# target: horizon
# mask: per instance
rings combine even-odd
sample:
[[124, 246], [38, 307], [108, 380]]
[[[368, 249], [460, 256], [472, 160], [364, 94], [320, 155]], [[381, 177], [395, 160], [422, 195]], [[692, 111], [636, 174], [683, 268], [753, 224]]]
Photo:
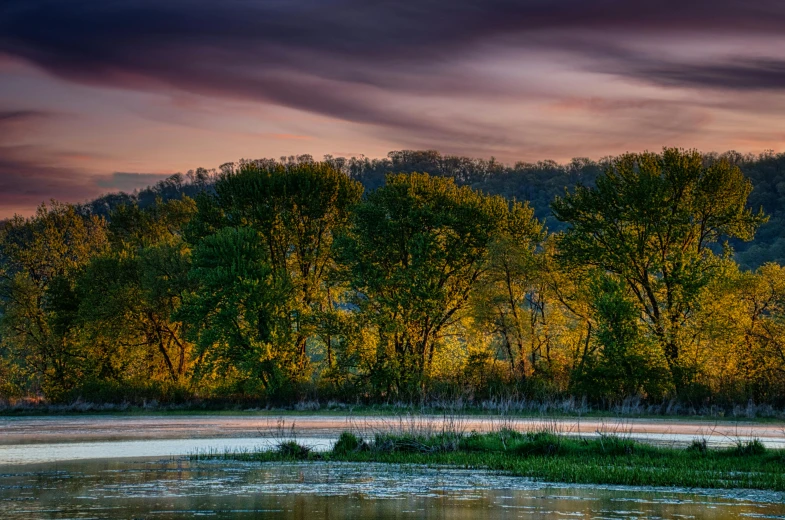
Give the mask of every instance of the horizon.
[[[15, 211], [11, 213], [5, 212], [0, 204], [0, 222], [4, 222], [16, 216], [27, 218], [32, 217], [41, 205], [50, 206], [52, 201], [78, 205], [88, 204], [109, 194], [122, 194], [135, 195], [145, 190], [152, 188], [159, 182], [177, 175], [183, 176], [200, 168], [215, 172], [219, 171], [221, 164], [236, 164], [242, 161], [270, 160], [281, 161], [293, 157], [295, 158], [309, 156], [316, 162], [323, 162], [329, 158], [364, 159], [375, 161], [389, 158], [390, 154], [397, 152], [435, 152], [442, 157], [460, 157], [475, 160], [493, 160], [507, 168], [514, 168], [521, 164], [534, 166], [549, 161], [553, 161], [559, 166], [566, 167], [573, 161], [581, 159], [586, 159], [600, 165], [603, 160], [615, 157], [624, 153], [632, 153], [628, 151], [596, 158], [590, 157], [573, 156], [567, 160], [556, 161], [552, 159], [545, 158], [532, 161], [503, 161], [493, 157], [473, 157], [457, 154], [449, 154], [436, 150], [391, 150], [386, 154], [374, 157], [363, 154], [348, 156], [332, 156], [328, 154], [319, 158], [314, 157], [310, 154], [304, 153], [286, 156], [251, 159], [242, 158], [235, 161], [224, 161], [213, 167], [209, 168], [199, 166], [180, 171], [157, 174], [140, 174], [128, 172], [114, 172], [113, 177], [116, 183], [113, 187], [97, 193], [80, 200], [62, 200], [56, 197], [51, 197], [41, 200], [25, 212]], [[785, 154], [785, 151], [767, 150], [756, 152], [741, 153], [736, 150], [727, 150], [723, 152], [696, 150], [703, 155], [713, 155], [722, 156], [726, 154], [739, 153], [746, 157], [753, 156], [757, 158], [761, 158], [770, 153], [776, 155]], [[653, 152], [660, 153], [653, 150], [642, 150], [643, 153]]]
[[379, 157], [395, 149], [436, 149], [446, 154], [498, 158], [501, 162], [595, 158], [669, 146], [750, 153], [785, 149], [785, 59], [785, 4], [763, 0], [724, 0], [710, 4], [604, 2], [595, 5], [571, 0], [548, 3], [463, 0], [452, 2], [433, 0], [420, 5], [364, 3], [351, 0], [320, 2], [155, 2], [151, 0], [64, 3], [47, 0], [7, 0], [0, 9], [0, 215], [31, 212], [42, 200], [82, 201], [119, 189], [131, 190], [196, 165], [218, 165], [228, 157], [276, 157], [297, 154]]

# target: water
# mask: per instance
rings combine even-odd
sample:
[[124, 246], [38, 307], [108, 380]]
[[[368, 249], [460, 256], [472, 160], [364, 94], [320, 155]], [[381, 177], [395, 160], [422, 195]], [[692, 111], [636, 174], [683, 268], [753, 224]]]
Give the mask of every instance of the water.
[[283, 464], [226, 461], [148, 460], [111, 459], [7, 467], [0, 471], [0, 516], [4, 519], [168, 519], [202, 517], [215, 518], [334, 519], [365, 518], [481, 518], [485, 519], [542, 518], [728, 519], [733, 518], [785, 519], [785, 495], [780, 493], [743, 491], [693, 492], [686, 490], [540, 484], [524, 479], [479, 471], [372, 464], [322, 463]]
[[0, 417], [0, 445], [46, 443], [180, 439], [251, 438], [274, 434], [283, 427], [295, 426], [299, 435], [314, 437], [337, 437], [342, 431], [349, 430], [370, 432], [388, 430], [407, 431], [447, 429], [451, 431], [487, 431], [508, 428], [524, 431], [547, 430], [568, 435], [593, 436], [600, 432], [638, 439], [648, 442], [685, 444], [697, 437], [706, 438], [709, 444], [717, 446], [734, 444], [738, 440], [757, 439], [770, 448], [785, 448], [785, 423], [774, 423], [656, 419], [570, 418], [557, 419], [525, 418], [506, 416], [407, 416], [297, 415], [278, 417], [260, 413], [240, 415], [115, 416], [105, 415], [31, 417]]
[[785, 519], [785, 493], [745, 491], [701, 491], [545, 484], [481, 471], [370, 464], [363, 465], [335, 463], [283, 464], [230, 461], [190, 461], [184, 456], [199, 451], [254, 450], [268, 447], [289, 436], [296, 421], [297, 441], [318, 450], [329, 448], [342, 430], [352, 429], [367, 436], [383, 430], [413, 431], [438, 429], [446, 422], [459, 431], [485, 431], [509, 426], [524, 431], [544, 426], [568, 435], [592, 436], [602, 431], [658, 443], [685, 443], [700, 435], [715, 445], [732, 444], [739, 439], [758, 438], [771, 447], [785, 446], [785, 428], [780, 424], [716, 424], [647, 420], [612, 423], [602, 420], [563, 421], [475, 417], [447, 418], [297, 416], [284, 419], [252, 416], [113, 417], [107, 416], [0, 418], [0, 519], [118, 519], [233, 518], [328, 519], [351, 518], [595, 518], [696, 518], [752, 518]]
[[187, 416], [142, 416], [0, 417], [0, 466], [103, 458], [158, 457], [186, 455], [200, 451], [250, 450], [267, 448], [294, 434], [299, 442], [317, 450], [328, 450], [341, 432], [349, 429], [367, 438], [380, 431], [401, 431], [416, 432], [438, 431], [445, 426], [450, 430], [468, 432], [473, 430], [486, 431], [505, 427], [526, 431], [548, 428], [566, 435], [597, 436], [600, 431], [660, 445], [686, 445], [697, 437], [705, 438], [710, 446], [724, 446], [756, 438], [769, 448], [785, 448], [785, 427], [781, 424], [735, 423], [709, 424], [700, 422], [651, 420], [623, 421], [565, 419], [557, 421], [526, 418], [470, 417], [444, 418], [439, 416], [397, 417], [293, 416], [282, 418], [267, 416]]
[[[166, 457], [187, 455], [202, 452], [223, 453], [227, 451], [256, 451], [273, 448], [279, 441], [273, 438], [257, 437], [253, 437], [202, 439], [158, 439], [131, 441], [113, 441], [33, 444], [25, 445], [0, 445], [0, 467], [14, 465], [49, 462], [49, 463], [78, 460], [124, 458], [139, 457]], [[331, 448], [337, 437], [298, 437], [297, 442], [318, 451], [325, 451]]]

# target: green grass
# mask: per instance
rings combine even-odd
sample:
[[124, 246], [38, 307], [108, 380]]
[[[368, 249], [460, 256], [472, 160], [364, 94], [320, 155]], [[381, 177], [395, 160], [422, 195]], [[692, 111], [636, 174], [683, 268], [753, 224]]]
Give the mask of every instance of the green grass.
[[521, 433], [508, 430], [484, 434], [473, 433], [467, 435], [444, 433], [430, 435], [390, 434], [377, 434], [372, 442], [366, 442], [350, 433], [343, 433], [332, 452], [301, 452], [290, 448], [256, 452], [195, 453], [194, 459], [225, 459], [267, 462], [276, 461], [311, 460], [455, 466], [459, 468], [492, 470], [543, 481], [571, 483], [643, 486], [670, 486], [692, 488], [741, 488], [785, 491], [785, 450], [766, 449], [759, 441], [739, 441], [736, 446], [720, 449], [709, 448], [699, 441], [686, 448], [660, 447], [637, 442], [630, 439], [607, 435], [591, 439], [562, 436], [544, 432]]

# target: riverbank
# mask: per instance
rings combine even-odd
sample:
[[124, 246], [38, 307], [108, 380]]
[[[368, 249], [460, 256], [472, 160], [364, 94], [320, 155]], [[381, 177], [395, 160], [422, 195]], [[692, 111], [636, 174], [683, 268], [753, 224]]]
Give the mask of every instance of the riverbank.
[[238, 403], [210, 401], [176, 404], [163, 404], [153, 400], [142, 404], [78, 401], [67, 404], [53, 404], [31, 399], [21, 399], [13, 402], [0, 400], [0, 417], [105, 415], [110, 416], [254, 415], [287, 416], [311, 415], [340, 416], [350, 415], [383, 416], [407, 414], [485, 416], [506, 415], [522, 417], [586, 418], [625, 418], [680, 419], [716, 421], [751, 421], [768, 422], [785, 421], [785, 410], [762, 404], [748, 403], [744, 405], [695, 407], [671, 401], [657, 404], [646, 404], [637, 399], [628, 399], [613, 405], [593, 406], [583, 401], [572, 399], [542, 401], [519, 399], [495, 399], [472, 403], [457, 401], [435, 401], [424, 404], [399, 402], [382, 404], [365, 404], [336, 402], [302, 401], [288, 406], [261, 406], [251, 403]]
[[579, 438], [555, 434], [545, 431], [521, 433], [510, 429], [485, 433], [441, 433], [417, 435], [406, 433], [382, 433], [367, 441], [351, 432], [344, 432], [329, 452], [315, 452], [293, 440], [282, 440], [275, 448], [259, 451], [200, 452], [191, 455], [192, 460], [232, 460], [274, 462], [302, 460], [427, 465], [498, 471], [539, 481], [584, 484], [681, 487], [686, 488], [734, 488], [785, 491], [785, 449], [767, 449], [758, 439], [739, 440], [731, 447], [711, 448], [705, 440], [697, 438], [688, 447], [665, 447], [642, 443], [622, 436], [602, 434], [595, 438]]

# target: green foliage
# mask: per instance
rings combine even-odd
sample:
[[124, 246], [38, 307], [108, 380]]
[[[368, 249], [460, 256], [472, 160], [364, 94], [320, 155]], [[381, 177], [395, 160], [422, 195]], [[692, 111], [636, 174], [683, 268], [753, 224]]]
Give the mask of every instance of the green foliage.
[[234, 228], [226, 227], [202, 240], [193, 253], [191, 277], [198, 284], [197, 289], [187, 294], [176, 317], [190, 325], [189, 336], [195, 343], [202, 376], [232, 377], [238, 381], [242, 390], [252, 393], [261, 387], [269, 393], [281, 391], [288, 381], [285, 371], [297, 353], [288, 341], [290, 332], [288, 312], [285, 306], [290, 289], [285, 280], [276, 278], [271, 267], [265, 261], [267, 257], [262, 241], [257, 232], [250, 228]]
[[445, 432], [437, 434], [419, 434], [407, 433], [403, 434], [387, 433], [379, 433], [374, 436], [374, 440], [371, 449], [376, 452], [391, 453], [427, 453], [454, 452], [458, 450], [461, 436], [450, 432]]
[[[214, 399], [283, 404], [306, 400], [417, 402], [441, 400], [505, 409], [511, 401], [588, 399], [608, 406], [634, 396], [650, 406], [676, 399], [673, 409], [744, 405], [754, 413], [755, 403], [783, 404], [785, 392], [785, 270], [774, 262], [746, 272], [733, 260], [729, 243], [752, 265], [745, 244], [760, 225], [765, 243], [776, 243], [776, 231], [747, 206], [760, 204], [773, 212], [773, 224], [782, 220], [778, 197], [780, 156], [703, 155], [667, 148], [661, 153], [628, 154], [598, 163], [582, 159], [561, 166], [550, 161], [510, 166], [429, 152], [398, 151], [381, 160], [300, 157], [277, 161], [247, 161], [173, 177], [137, 194], [102, 197], [87, 206], [43, 205], [32, 219], [16, 217], [0, 225], [0, 399], [33, 396], [59, 402], [78, 398], [133, 402]], [[546, 437], [519, 438], [512, 434], [495, 439], [475, 438], [472, 442], [518, 446], [539, 456], [565, 449]], [[456, 438], [413, 439], [393, 448], [422, 452], [454, 450]], [[605, 454], [625, 452], [627, 444], [602, 437]], [[580, 185], [552, 203], [554, 220], [546, 208], [555, 191]], [[753, 173], [755, 189], [741, 171]], [[774, 245], [764, 253], [778, 259]], [[375, 188], [362, 197], [363, 186]]]
[[460, 450], [474, 452], [502, 452], [509, 453], [524, 457], [535, 456], [547, 456], [562, 455], [572, 453], [585, 453], [614, 456], [631, 455], [641, 447], [633, 440], [611, 435], [601, 435], [595, 439], [573, 439], [547, 431], [533, 431], [522, 433], [511, 430], [502, 430], [497, 432], [485, 433], [473, 433], [467, 436], [462, 437], [459, 444]]
[[198, 346], [199, 358], [205, 365], [196, 373], [219, 379], [234, 379], [242, 392], [252, 392], [255, 384], [269, 395], [290, 395], [296, 382], [310, 375], [311, 368], [307, 348], [310, 342], [327, 337], [328, 358], [332, 357], [332, 337], [340, 327], [341, 317], [331, 290], [336, 291], [331, 276], [335, 269], [331, 251], [333, 235], [348, 222], [350, 208], [359, 201], [362, 187], [321, 162], [290, 166], [252, 163], [242, 163], [237, 169], [227, 167], [216, 183], [214, 197], [202, 197], [198, 202], [198, 212], [187, 233], [195, 249], [191, 278], [198, 286], [187, 299], [181, 318], [192, 326], [191, 335]]
[[707, 440], [704, 436], [703, 438], [697, 438], [692, 440], [691, 444], [687, 447], [687, 451], [693, 452], [701, 454], [705, 454], [708, 453], [708, 444]]
[[350, 432], [342, 432], [338, 439], [334, 445], [332, 451], [338, 454], [345, 454], [359, 450], [366, 445], [364, 441], [354, 434]]
[[489, 332], [500, 342], [509, 363], [512, 377], [525, 378], [543, 368], [538, 359], [549, 359], [546, 352], [551, 338], [541, 330], [548, 319], [546, 306], [548, 298], [544, 273], [547, 255], [537, 249], [545, 236], [541, 224], [534, 218], [528, 206], [515, 204], [512, 209], [512, 216], [508, 228], [501, 231], [489, 248], [487, 272], [479, 281], [479, 287], [474, 293], [472, 314], [479, 329]]
[[73, 307], [76, 311], [83, 350], [89, 354], [93, 384], [128, 385], [130, 395], [134, 393], [131, 388], [162, 382], [179, 387], [186, 385], [192, 347], [184, 336], [183, 324], [171, 318], [180, 306], [182, 293], [188, 288], [189, 253], [181, 237], [181, 228], [195, 212], [195, 204], [189, 199], [165, 202], [159, 201], [146, 209], [123, 206], [114, 213], [109, 228], [113, 251], [93, 259], [77, 280]]
[[296, 443], [298, 442], [292, 440], [279, 443], [276, 448], [278, 454], [285, 459], [301, 460], [308, 459], [312, 451], [309, 447]]
[[27, 219], [17, 216], [5, 225], [0, 234], [0, 295], [3, 304], [0, 326], [7, 363], [14, 367], [5, 369], [25, 378], [25, 392], [43, 393], [55, 400], [60, 399], [77, 384], [83, 374], [84, 356], [76, 347], [74, 339], [73, 288], [74, 280], [94, 256], [101, 254], [107, 247], [105, 220], [80, 214], [76, 207], [52, 202], [50, 207], [42, 205], [33, 217]]
[[689, 382], [681, 353], [690, 339], [683, 334], [686, 324], [693, 318], [702, 288], [707, 286], [717, 271], [718, 259], [710, 247], [722, 238], [751, 239], [756, 229], [766, 218], [752, 213], [746, 206], [752, 186], [739, 169], [723, 160], [704, 164], [704, 158], [698, 152], [666, 149], [661, 153], [627, 154], [613, 159], [603, 175], [597, 178], [595, 188], [577, 187], [575, 191], [555, 200], [552, 205], [554, 216], [571, 225], [558, 242], [561, 256], [574, 264], [593, 266], [618, 276], [635, 297], [644, 324], [659, 344], [671, 371], [673, 382], [678, 388]]
[[759, 456], [765, 454], [767, 450], [764, 444], [757, 438], [746, 442], [739, 440], [733, 449], [732, 452], [739, 456]]
[[354, 211], [351, 228], [339, 244], [339, 259], [346, 267], [346, 276], [355, 295], [354, 301], [367, 322], [373, 325], [378, 335], [377, 355], [372, 375], [376, 387], [390, 394], [419, 395], [431, 369], [436, 351], [445, 332], [455, 323], [487, 268], [488, 255], [494, 240], [520, 221], [529, 222], [532, 213], [521, 205], [456, 185], [448, 179], [414, 173], [388, 176], [386, 185], [371, 193]]
[[644, 395], [657, 399], [664, 395], [669, 380], [667, 368], [651, 337], [647, 336], [640, 321], [640, 313], [632, 296], [621, 281], [610, 275], [595, 272], [589, 282], [590, 299], [596, 324], [593, 340], [597, 345], [597, 350], [579, 367], [574, 383], [580, 392], [598, 398], [622, 399], [627, 396]]

